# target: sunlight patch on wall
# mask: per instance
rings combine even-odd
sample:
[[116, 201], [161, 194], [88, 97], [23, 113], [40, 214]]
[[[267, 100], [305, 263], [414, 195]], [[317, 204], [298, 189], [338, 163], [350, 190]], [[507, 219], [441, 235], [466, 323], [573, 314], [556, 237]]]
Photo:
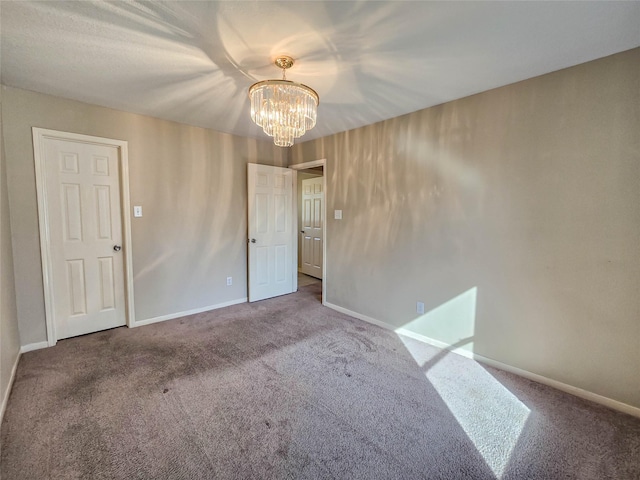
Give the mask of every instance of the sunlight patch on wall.
[[477, 287], [473, 287], [406, 324], [401, 328], [396, 330], [397, 333], [415, 337], [413, 334], [426, 337], [431, 340], [436, 340], [439, 346], [445, 348], [451, 346], [473, 352], [473, 341], [463, 341], [467, 339], [473, 338], [475, 329]]

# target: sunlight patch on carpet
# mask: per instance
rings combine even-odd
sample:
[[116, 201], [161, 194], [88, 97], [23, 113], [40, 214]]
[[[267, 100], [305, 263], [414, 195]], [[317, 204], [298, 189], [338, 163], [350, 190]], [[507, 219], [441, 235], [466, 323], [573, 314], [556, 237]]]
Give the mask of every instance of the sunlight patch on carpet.
[[463, 430], [498, 478], [502, 476], [529, 416], [531, 410], [481, 366], [477, 363], [467, 361], [461, 362], [444, 349], [431, 357], [425, 356], [424, 348], [418, 348], [417, 341], [399, 336], [416, 361], [425, 371], [425, 376], [434, 387]]
[[477, 363], [464, 362], [468, 370], [461, 372], [456, 372], [457, 380], [453, 385], [446, 362], [438, 362], [425, 374], [428, 378], [465, 432], [498, 478], [502, 476], [531, 411], [522, 402]]

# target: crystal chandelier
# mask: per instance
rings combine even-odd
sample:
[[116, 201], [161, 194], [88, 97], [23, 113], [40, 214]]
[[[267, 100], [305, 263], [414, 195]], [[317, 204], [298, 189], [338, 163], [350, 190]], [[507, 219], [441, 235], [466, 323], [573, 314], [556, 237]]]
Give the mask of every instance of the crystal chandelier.
[[292, 66], [295, 61], [289, 56], [280, 56], [275, 61], [275, 65], [282, 69], [283, 80], [267, 80], [255, 83], [249, 88], [249, 95], [251, 102], [251, 119], [268, 135], [274, 137], [274, 144], [283, 147], [292, 146], [295, 138], [299, 138], [315, 126], [319, 99], [318, 94], [308, 86], [298, 83], [286, 80], [286, 70]]

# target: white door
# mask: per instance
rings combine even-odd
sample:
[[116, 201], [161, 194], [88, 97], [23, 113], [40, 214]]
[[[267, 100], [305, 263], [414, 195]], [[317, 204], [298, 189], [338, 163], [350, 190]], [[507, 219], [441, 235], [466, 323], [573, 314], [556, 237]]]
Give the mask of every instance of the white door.
[[248, 220], [249, 246], [248, 250], [249, 276], [248, 286], [250, 302], [293, 292], [293, 276], [295, 272], [293, 265], [293, 218], [292, 200], [293, 190], [292, 173], [291, 169], [262, 165], [248, 164]]
[[56, 340], [125, 325], [124, 266], [122, 248], [122, 225], [120, 199], [119, 149], [115, 146], [99, 145], [77, 141], [44, 137], [42, 145], [46, 219], [49, 236], [50, 265], [53, 296], [52, 301]]
[[322, 269], [323, 261], [322, 257], [323, 253], [323, 226], [324, 204], [323, 177], [317, 177], [308, 179], [302, 180], [302, 217], [301, 233], [302, 237], [301, 246], [301, 272], [308, 275], [321, 279], [323, 274]]

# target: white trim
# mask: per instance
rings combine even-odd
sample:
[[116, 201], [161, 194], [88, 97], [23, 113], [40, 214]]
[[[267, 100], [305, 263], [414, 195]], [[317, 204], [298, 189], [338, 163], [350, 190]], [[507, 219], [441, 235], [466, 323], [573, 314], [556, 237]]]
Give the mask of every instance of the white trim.
[[397, 328], [384, 322], [327, 302], [326, 306], [337, 311], [389, 330], [393, 330], [397, 334], [406, 336], [433, 346], [451, 351], [451, 352], [490, 366], [554, 388], [573, 395], [630, 415], [640, 418], [640, 408], [567, 384], [541, 375], [506, 364], [460, 348], [453, 348], [444, 342], [401, 328]]
[[133, 289], [132, 246], [131, 236], [130, 203], [128, 165], [128, 143], [125, 141], [33, 127], [33, 141], [39, 228], [45, 307], [45, 317], [48, 346], [54, 346], [57, 341], [55, 329], [53, 283], [52, 279], [49, 224], [47, 208], [48, 204], [46, 190], [44, 160], [44, 139], [50, 138], [90, 144], [113, 146], [119, 148], [120, 173], [121, 213], [123, 224], [123, 241], [126, 320], [128, 327], [135, 323], [135, 317]]
[[21, 354], [41, 349], [47, 348], [50, 346], [48, 342], [49, 341], [45, 341], [41, 342], [33, 343], [21, 346], [20, 351]]
[[32, 129], [33, 135], [34, 161], [38, 212], [40, 244], [44, 294], [45, 312], [45, 319], [48, 345], [53, 347], [56, 343], [55, 327], [52, 315], [54, 310], [53, 299], [53, 287], [50, 281], [51, 275], [50, 268], [51, 260], [50, 262], [49, 239], [50, 237], [48, 215], [46, 207], [48, 203], [45, 185], [45, 175], [44, 162], [41, 160], [44, 156], [44, 146], [41, 145], [44, 133], [35, 128]]
[[327, 261], [327, 209], [327, 177], [326, 158], [292, 165], [288, 166], [294, 172], [294, 217], [296, 224], [294, 243], [295, 244], [294, 253], [294, 263], [296, 267], [295, 282], [295, 291], [297, 291], [297, 278], [298, 252], [297, 248], [299, 227], [298, 222], [297, 173], [296, 171], [323, 166], [323, 194], [324, 198], [323, 219], [323, 252], [322, 281], [322, 305], [328, 306], [326, 299], [327, 271], [326, 267]]
[[290, 165], [287, 167], [296, 170], [302, 170], [322, 166], [324, 167], [326, 163], [326, 159], [319, 159], [317, 160]]
[[640, 408], [632, 406], [616, 400], [546, 377], [485, 357], [472, 353], [474, 360], [492, 367], [509, 372], [534, 381], [557, 389], [573, 395], [633, 416], [640, 418]]
[[389, 330], [393, 330], [396, 328], [391, 325], [376, 319], [339, 306], [328, 302], [324, 305], [341, 313], [345, 314], [364, 321]]
[[222, 308], [247, 302], [249, 298], [245, 297], [244, 298], [236, 299], [230, 301], [217, 304], [181, 312], [160, 316], [138, 321], [136, 321], [133, 327], [137, 327], [165, 321], [187, 316], [205, 312]]
[[21, 355], [20, 350], [17, 355], [13, 366], [8, 384], [6, 389], [3, 393], [2, 400], [0, 407], [0, 424], [1, 424], [8, 402], [8, 401], [15, 379], [17, 368]]
[[298, 250], [299, 238], [298, 211], [298, 180], [297, 178], [298, 174], [297, 170], [293, 169], [292, 172], [292, 224], [296, 225], [292, 230], [292, 238], [293, 236], [292, 245], [292, 284], [293, 292], [298, 292], [298, 262], [299, 248]]
[[423, 335], [403, 328], [398, 328], [394, 330], [397, 333], [431, 345], [460, 355], [470, 359], [474, 359], [476, 354], [468, 350], [461, 348], [454, 348], [449, 344]]
[[128, 158], [128, 142], [124, 141], [121, 147], [121, 163], [120, 167], [121, 179], [121, 205], [123, 225], [123, 232], [124, 250], [123, 248], [124, 260], [125, 296], [125, 306], [127, 314], [127, 326], [131, 327], [135, 322], [134, 294], [133, 275], [133, 258], [132, 238], [131, 233], [132, 229], [131, 224], [131, 215]]

